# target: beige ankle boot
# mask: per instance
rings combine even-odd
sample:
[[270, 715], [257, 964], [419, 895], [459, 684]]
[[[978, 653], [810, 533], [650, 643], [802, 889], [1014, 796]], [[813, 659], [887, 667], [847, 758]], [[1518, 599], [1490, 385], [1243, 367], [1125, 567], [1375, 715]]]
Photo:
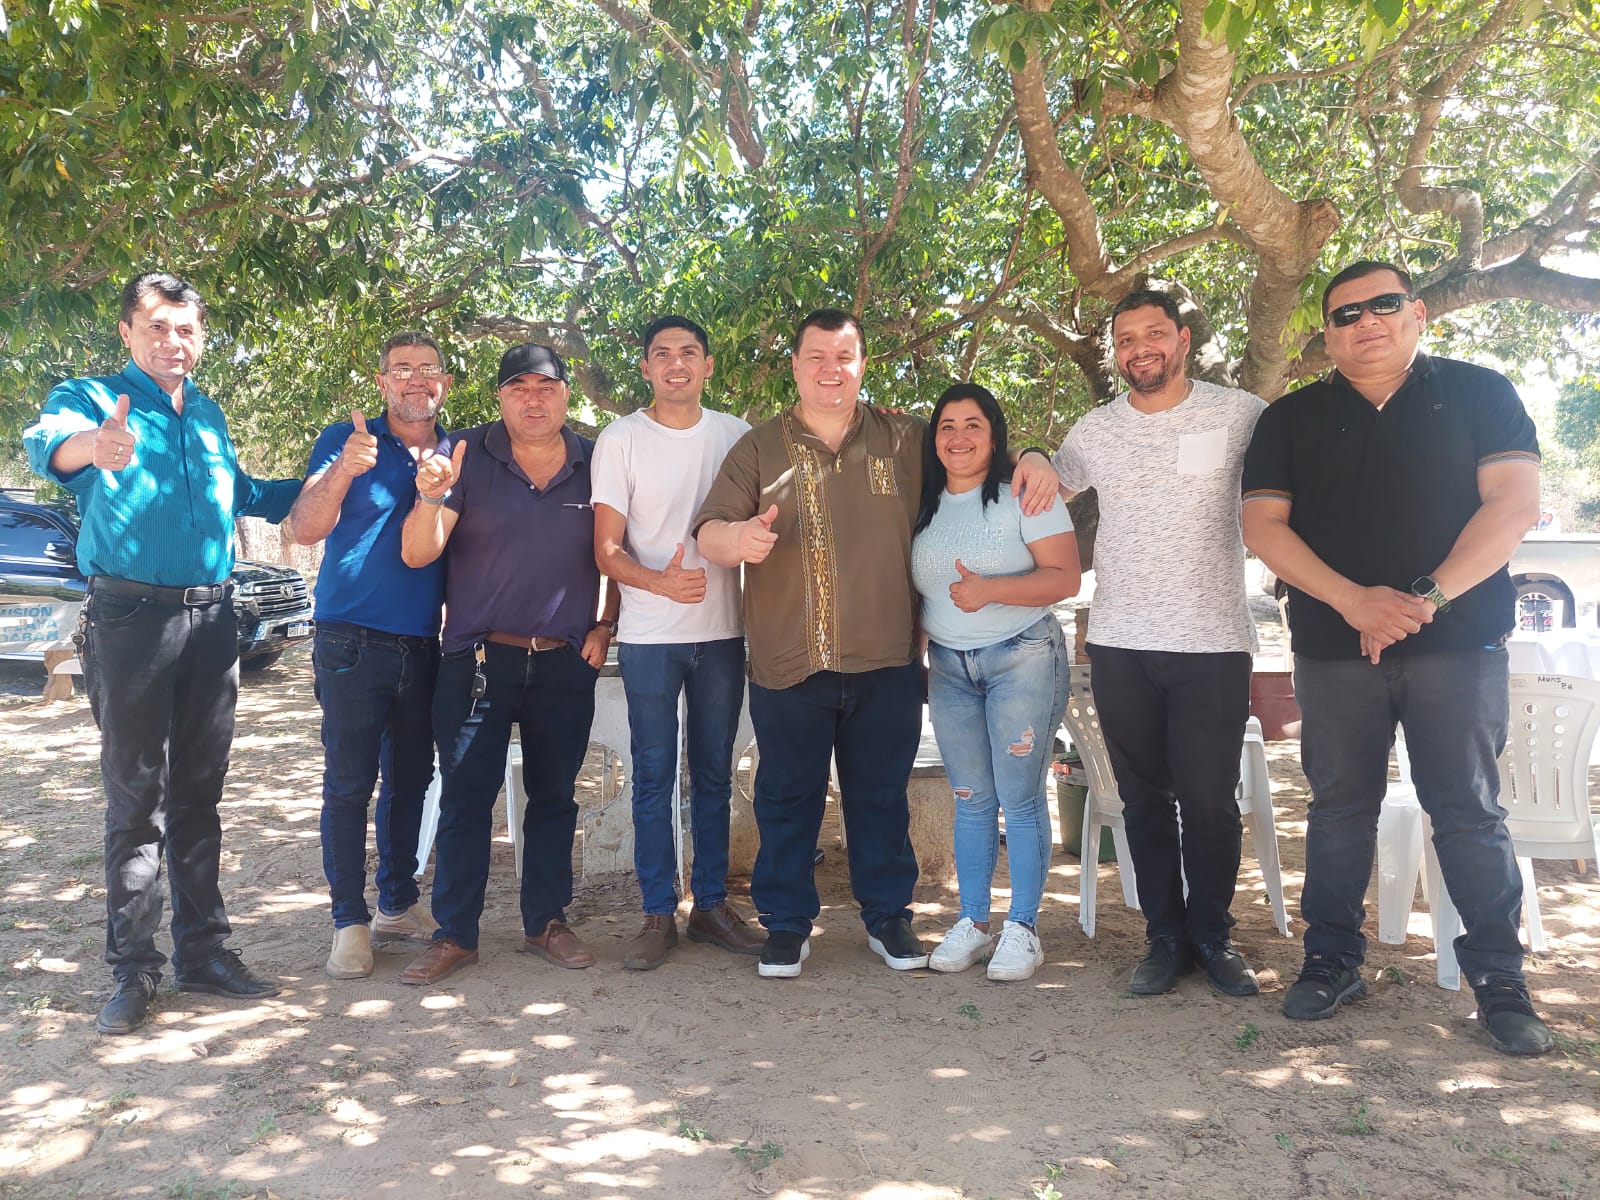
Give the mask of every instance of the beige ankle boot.
[[375, 968], [369, 926], [357, 924], [336, 929], [333, 947], [326, 964], [326, 974], [335, 979], [355, 979], [369, 976]]

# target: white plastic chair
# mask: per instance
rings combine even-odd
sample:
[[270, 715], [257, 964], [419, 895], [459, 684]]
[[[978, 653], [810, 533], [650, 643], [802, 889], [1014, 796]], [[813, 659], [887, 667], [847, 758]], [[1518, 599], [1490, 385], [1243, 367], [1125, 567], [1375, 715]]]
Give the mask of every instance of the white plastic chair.
[[1588, 794], [1588, 768], [1596, 735], [1600, 728], [1600, 682], [1575, 676], [1515, 674], [1510, 679], [1511, 714], [1506, 747], [1498, 762], [1501, 782], [1500, 804], [1507, 812], [1507, 823], [1523, 879], [1524, 909], [1530, 947], [1537, 952], [1546, 948], [1532, 865], [1532, 859], [1565, 859], [1600, 860], [1600, 826], [1591, 809]]
[[1436, 958], [1436, 978], [1439, 987], [1459, 991], [1461, 980], [1453, 942], [1462, 932], [1461, 918], [1449, 896], [1433, 845], [1431, 822], [1421, 808], [1413, 782], [1403, 731], [1397, 731], [1393, 747], [1400, 780], [1390, 782], [1381, 806], [1377, 837], [1378, 906], [1379, 941], [1397, 946], [1405, 943], [1420, 875], [1425, 901], [1428, 905]]
[[1251, 834], [1265, 887], [1279, 932], [1286, 937], [1291, 936], [1283, 887], [1269, 777], [1260, 721], [1253, 716], [1248, 718], [1241, 754], [1240, 779], [1236, 789], [1236, 797], [1243, 820]]
[[1084, 808], [1082, 829], [1079, 907], [1080, 924], [1087, 937], [1095, 936], [1098, 856], [1102, 827], [1111, 826], [1125, 905], [1139, 909], [1135, 876], [1123, 816], [1123, 806], [1108, 757], [1099, 717], [1087, 684], [1087, 668], [1075, 667], [1072, 672], [1072, 689], [1063, 719], [1070, 739], [1082, 759], [1088, 779], [1088, 793]]
[[[513, 842], [517, 877], [521, 877], [522, 863], [521, 820], [527, 797], [522, 785], [522, 759], [520, 743], [514, 739], [509, 746], [505, 777], [507, 804], [508, 833]], [[438, 830], [442, 793], [442, 772], [436, 757], [433, 779], [425, 796], [424, 807], [418, 842], [416, 878], [421, 878], [426, 870]]]

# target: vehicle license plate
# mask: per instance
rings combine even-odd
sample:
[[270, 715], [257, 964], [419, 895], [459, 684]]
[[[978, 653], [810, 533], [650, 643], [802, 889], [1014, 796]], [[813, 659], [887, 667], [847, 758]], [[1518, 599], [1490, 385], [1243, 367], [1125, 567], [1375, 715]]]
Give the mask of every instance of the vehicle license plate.
[[308, 635], [311, 629], [310, 622], [296, 622], [288, 625], [286, 631], [286, 637], [296, 637]]

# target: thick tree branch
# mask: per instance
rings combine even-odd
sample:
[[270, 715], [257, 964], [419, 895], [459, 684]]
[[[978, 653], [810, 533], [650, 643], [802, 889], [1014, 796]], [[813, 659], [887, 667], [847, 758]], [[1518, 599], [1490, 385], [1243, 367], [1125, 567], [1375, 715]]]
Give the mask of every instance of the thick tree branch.
[[1474, 188], [1426, 186], [1421, 183], [1428, 153], [1446, 103], [1481, 56], [1499, 37], [1511, 20], [1522, 11], [1521, 0], [1501, 0], [1490, 16], [1443, 71], [1420, 90], [1418, 123], [1409, 142], [1404, 165], [1396, 187], [1396, 196], [1404, 207], [1415, 214], [1440, 213], [1455, 219], [1460, 229], [1455, 263], [1465, 270], [1475, 270], [1482, 262], [1484, 215], [1482, 198]]

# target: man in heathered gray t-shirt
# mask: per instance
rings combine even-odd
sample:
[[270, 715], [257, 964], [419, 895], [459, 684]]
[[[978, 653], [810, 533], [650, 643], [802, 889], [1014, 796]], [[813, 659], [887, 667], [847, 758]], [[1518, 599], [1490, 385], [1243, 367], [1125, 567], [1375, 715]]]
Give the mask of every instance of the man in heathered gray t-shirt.
[[1187, 379], [1185, 365], [1191, 340], [1174, 299], [1162, 293], [1137, 290], [1117, 303], [1112, 328], [1117, 366], [1131, 390], [1081, 418], [1053, 458], [1067, 496], [1095, 487], [1101, 512], [1093, 560], [1096, 580], [1086, 647], [1092, 667], [1092, 687], [1121, 799], [1150, 949], [1130, 981], [1130, 991], [1143, 996], [1167, 993], [1198, 963], [1216, 991], [1239, 997], [1257, 992], [1256, 977], [1229, 938], [1243, 829], [1235, 798], [1256, 639], [1246, 600], [1238, 492], [1243, 456], [1264, 403], [1251, 393]]

